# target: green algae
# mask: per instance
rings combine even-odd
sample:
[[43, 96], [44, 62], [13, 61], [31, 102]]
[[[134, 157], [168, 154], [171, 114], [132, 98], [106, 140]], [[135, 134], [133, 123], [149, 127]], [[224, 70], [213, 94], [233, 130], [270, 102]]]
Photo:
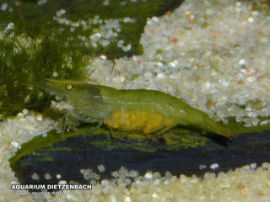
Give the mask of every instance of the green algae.
[[[95, 126], [87, 126], [68, 133], [60, 134], [54, 130], [49, 132], [46, 137], [40, 136], [35, 137], [31, 140], [23, 144], [20, 149], [16, 152], [15, 156], [10, 159], [10, 163], [13, 165], [20, 159], [30, 154], [41, 155], [43, 154], [39, 152], [43, 149], [47, 151], [56, 151], [58, 150], [52, 147], [58, 142], [62, 142], [72, 137], [81, 137], [83, 141], [87, 137], [93, 137], [89, 143], [96, 146], [101, 148], [105, 151], [110, 151], [121, 148], [122, 149], [132, 149], [140, 151], [149, 152], [154, 152], [161, 149], [176, 150], [182, 147], [196, 147], [205, 145], [207, 139], [202, 136], [198, 136], [197, 132], [193, 132], [179, 128], [174, 129], [173, 132], [169, 132], [164, 135], [165, 142], [161, 143], [156, 139], [146, 139], [144, 134], [140, 133], [126, 133], [119, 131], [113, 131], [113, 138], [108, 129], [100, 128], [94, 131]], [[59, 151], [68, 151], [68, 147], [63, 149], [65, 150], [59, 149]], [[183, 136], [183, 130], [186, 133]], [[191, 137], [192, 134], [196, 136]]]
[[[81, 76], [82, 68], [68, 68], [68, 65], [81, 67], [84, 62], [82, 58], [78, 59], [78, 53], [76, 52], [65, 50], [61, 44], [57, 45], [53, 39], [48, 38], [39, 43], [37, 40], [30, 40], [32, 41], [29, 47], [21, 47], [17, 50], [18, 42], [12, 40], [0, 41], [1, 50], [0, 57], [0, 82], [1, 90], [0, 88], [1, 100], [0, 113], [7, 115], [13, 115], [24, 108], [35, 109], [39, 109], [48, 105], [49, 97], [44, 95], [39, 89], [39, 83], [42, 78], [46, 77], [50, 77], [55, 73], [59, 74], [59, 77], [68, 78], [73, 77], [79, 79]], [[71, 58], [72, 63], [65, 63], [65, 57]]]
[[197, 133], [197, 132], [186, 129], [181, 128], [177, 128], [168, 132], [164, 137], [164, 139], [168, 147], [172, 149], [183, 148], [193, 148], [202, 147], [206, 145], [208, 140], [206, 136], [202, 136]]
[[[228, 120], [228, 124], [226, 124], [226, 128], [227, 127], [232, 130], [235, 134], [239, 135], [239, 134], [260, 132], [263, 131], [270, 131], [270, 124], [260, 125], [250, 127], [246, 127], [245, 128], [244, 123], [240, 123], [236, 122], [234, 117], [229, 117]], [[267, 120], [269, 120], [269, 117], [257, 117], [259, 118], [261, 122]], [[225, 124], [221, 124], [224, 125], [225, 127]]]

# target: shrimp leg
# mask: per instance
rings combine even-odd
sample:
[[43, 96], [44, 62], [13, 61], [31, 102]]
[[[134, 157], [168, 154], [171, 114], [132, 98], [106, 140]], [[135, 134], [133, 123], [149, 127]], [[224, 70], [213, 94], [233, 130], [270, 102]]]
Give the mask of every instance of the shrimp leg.
[[102, 122], [100, 121], [99, 121], [96, 127], [91, 129], [86, 132], [89, 133], [93, 132], [97, 130], [102, 126]]
[[163, 134], [170, 130], [172, 128], [176, 126], [177, 125], [179, 124], [172, 124], [174, 125], [167, 126], [163, 128], [156, 133], [154, 133], [158, 136]]

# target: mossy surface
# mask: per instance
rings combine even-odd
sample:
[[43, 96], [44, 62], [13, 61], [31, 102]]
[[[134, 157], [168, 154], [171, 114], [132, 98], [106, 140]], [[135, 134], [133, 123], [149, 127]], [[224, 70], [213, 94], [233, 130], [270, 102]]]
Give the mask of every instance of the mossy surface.
[[[177, 7], [183, 0], [167, 0], [157, 1], [151, 0], [145, 1], [139, 0], [135, 2], [116, 0], [110, 0], [110, 4], [106, 5], [105, 1], [95, 0], [83, 0], [79, 1], [59, 0], [60, 1], [46, 0], [33, 1], [27, 0], [2, 0], [0, 6], [1, 10], [0, 15], [0, 98], [0, 120], [5, 118], [9, 115], [13, 115], [25, 108], [39, 110], [47, 106], [50, 98], [39, 90], [39, 82], [44, 78], [71, 79], [82, 79], [85, 74], [84, 70], [87, 65], [91, 64], [91, 57], [102, 54], [106, 54], [108, 58], [112, 59], [126, 55], [140, 54], [143, 52], [142, 47], [139, 42], [147, 17], [155, 16], [159, 16]], [[107, 38], [105, 42], [109, 45], [100, 44], [98, 39], [96, 46], [86, 41], [92, 35], [104, 32], [102, 26], [111, 24], [112, 20], [119, 20], [120, 25], [120, 29], [116, 37]], [[121, 39], [124, 47], [130, 44], [130, 49], [125, 51], [116, 45]]]
[[164, 137], [164, 141], [162, 144], [159, 139], [153, 139], [146, 138], [144, 134], [135, 132], [131, 133], [122, 132], [118, 131], [114, 131], [112, 137], [108, 129], [101, 128], [89, 133], [88, 131], [92, 131], [95, 126], [88, 126], [79, 129], [75, 131], [63, 134], [60, 134], [55, 131], [49, 132], [46, 137], [40, 136], [35, 137], [30, 141], [22, 145], [21, 149], [17, 151], [16, 155], [9, 161], [13, 164], [17, 161], [23, 157], [34, 153], [38, 156], [39, 151], [43, 149], [54, 151], [53, 145], [67, 140], [68, 138], [75, 137], [81, 138], [83, 142], [85, 137], [93, 137], [90, 144], [94, 145], [103, 149], [103, 150], [110, 151], [120, 149], [132, 149], [140, 151], [149, 152], [153, 152], [157, 151], [161, 149], [172, 150], [176, 150], [182, 147], [195, 147], [204, 146], [208, 138], [201, 136], [199, 136], [198, 133], [190, 131], [185, 129], [177, 128], [172, 131], [167, 133]]

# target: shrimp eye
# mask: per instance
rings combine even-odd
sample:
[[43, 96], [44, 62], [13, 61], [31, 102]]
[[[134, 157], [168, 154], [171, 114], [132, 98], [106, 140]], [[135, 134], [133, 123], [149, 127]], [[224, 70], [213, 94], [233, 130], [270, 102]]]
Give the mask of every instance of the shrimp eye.
[[67, 90], [71, 90], [72, 89], [72, 85], [70, 84], [68, 84], [65, 86]]

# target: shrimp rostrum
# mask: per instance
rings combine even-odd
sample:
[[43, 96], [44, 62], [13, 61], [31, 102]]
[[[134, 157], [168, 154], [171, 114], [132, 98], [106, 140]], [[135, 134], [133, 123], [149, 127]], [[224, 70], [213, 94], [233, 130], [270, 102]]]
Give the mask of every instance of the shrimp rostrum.
[[105, 124], [110, 128], [125, 131], [140, 131], [146, 134], [154, 134], [159, 135], [178, 125], [186, 127], [192, 127], [224, 136], [230, 138], [234, 135], [229, 129], [216, 122], [205, 113], [194, 108], [179, 99], [175, 97], [159, 91], [142, 89], [132, 90], [121, 90], [110, 87], [80, 82], [46, 79], [42, 84], [42, 88], [49, 92], [54, 94], [59, 97], [62, 97], [69, 106], [67, 109], [69, 115], [74, 118], [83, 122]]

